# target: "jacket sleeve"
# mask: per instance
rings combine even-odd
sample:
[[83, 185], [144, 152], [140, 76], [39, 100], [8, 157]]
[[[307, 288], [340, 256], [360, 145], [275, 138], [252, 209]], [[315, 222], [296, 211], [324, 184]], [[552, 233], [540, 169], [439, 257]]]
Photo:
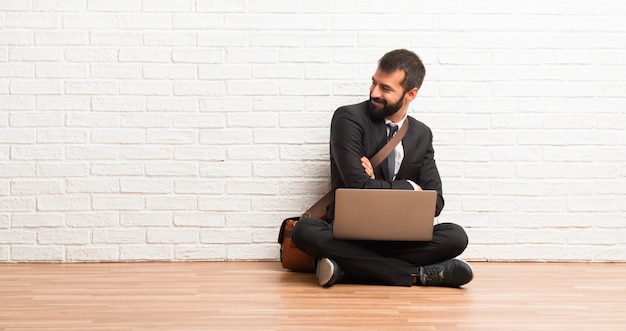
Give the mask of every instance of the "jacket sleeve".
[[432, 133], [429, 132], [430, 139], [428, 145], [428, 149], [422, 161], [422, 165], [419, 172], [419, 179], [417, 184], [425, 190], [433, 190], [437, 191], [436, 216], [439, 216], [444, 206], [444, 201], [442, 191], [442, 182], [434, 158], [434, 149], [432, 143]]

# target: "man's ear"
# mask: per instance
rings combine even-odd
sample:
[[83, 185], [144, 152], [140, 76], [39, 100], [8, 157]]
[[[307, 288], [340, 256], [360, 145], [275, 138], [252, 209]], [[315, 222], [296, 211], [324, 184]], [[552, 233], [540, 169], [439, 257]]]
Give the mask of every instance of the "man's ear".
[[418, 88], [416, 87], [412, 88], [414, 89], [409, 90], [406, 94], [406, 101], [408, 102], [412, 102], [416, 97], [418, 92]]

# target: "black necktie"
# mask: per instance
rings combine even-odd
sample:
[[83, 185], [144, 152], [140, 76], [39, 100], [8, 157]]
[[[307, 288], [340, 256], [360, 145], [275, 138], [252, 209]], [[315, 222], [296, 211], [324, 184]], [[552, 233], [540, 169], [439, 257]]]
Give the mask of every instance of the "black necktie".
[[[390, 179], [393, 179], [395, 175], [395, 150], [396, 149], [392, 150], [387, 159], [388, 163], [389, 173]], [[388, 123], [387, 125], [389, 129], [389, 133], [387, 137], [387, 141], [391, 140], [398, 130], [398, 125], [393, 125], [395, 124]]]

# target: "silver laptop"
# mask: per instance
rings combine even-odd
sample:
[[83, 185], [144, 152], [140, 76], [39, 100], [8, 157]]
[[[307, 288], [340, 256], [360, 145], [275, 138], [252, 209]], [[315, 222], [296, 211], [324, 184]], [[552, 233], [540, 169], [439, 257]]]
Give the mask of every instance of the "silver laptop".
[[335, 238], [349, 240], [376, 240], [399, 241], [428, 241], [432, 240], [436, 206], [437, 192], [428, 190], [422, 191], [382, 189], [336, 189], [335, 194], [334, 231]]

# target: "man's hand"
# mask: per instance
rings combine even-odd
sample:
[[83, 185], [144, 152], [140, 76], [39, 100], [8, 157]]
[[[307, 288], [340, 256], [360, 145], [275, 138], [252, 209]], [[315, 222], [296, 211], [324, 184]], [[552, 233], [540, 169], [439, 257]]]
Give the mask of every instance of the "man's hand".
[[361, 160], [361, 164], [363, 167], [365, 172], [371, 179], [375, 179], [374, 171], [369, 159], [367, 157], [363, 156], [360, 160]]

